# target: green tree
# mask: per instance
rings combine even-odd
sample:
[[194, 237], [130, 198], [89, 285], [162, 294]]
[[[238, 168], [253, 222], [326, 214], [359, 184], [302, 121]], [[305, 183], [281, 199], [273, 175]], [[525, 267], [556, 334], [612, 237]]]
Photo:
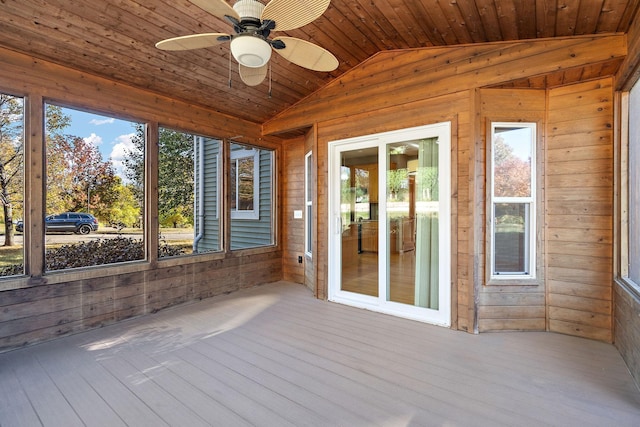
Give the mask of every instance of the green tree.
[[402, 199], [402, 193], [408, 189], [408, 178], [409, 176], [408, 171], [405, 167], [400, 169], [395, 169], [387, 171], [387, 185], [389, 194], [392, 199]]
[[0, 93], [0, 204], [2, 202], [5, 240], [4, 246], [14, 246], [13, 213], [14, 204], [19, 204], [23, 203], [24, 169], [23, 151], [24, 143], [23, 108], [23, 103], [21, 98]]
[[47, 105], [46, 114], [47, 174], [47, 190], [46, 209], [49, 214], [66, 211], [88, 211], [107, 223], [136, 223], [141, 208], [131, 194], [131, 189], [124, 187], [121, 178], [115, 175], [114, 167], [110, 161], [104, 161], [98, 148], [83, 138], [65, 133], [64, 130], [70, 126], [71, 119], [60, 106]]
[[[158, 189], [159, 193], [158, 208], [161, 223], [166, 222], [167, 218], [178, 213], [184, 218], [184, 222], [193, 223], [193, 211], [194, 197], [193, 136], [185, 133], [163, 128], [159, 129], [159, 152]], [[125, 167], [125, 175], [132, 183], [137, 200], [143, 201], [144, 192], [144, 156], [145, 138], [144, 127], [140, 124], [136, 129], [136, 135], [132, 140], [134, 148], [127, 151], [123, 162]]]
[[145, 127], [141, 124], [135, 124], [135, 135], [131, 140], [133, 147], [130, 149], [125, 150], [125, 155], [123, 161], [125, 176], [131, 184], [134, 195], [140, 206], [144, 206], [144, 183], [145, 179], [144, 172], [145, 133]]
[[69, 150], [69, 143], [67, 137], [63, 134], [64, 130], [70, 126], [71, 122], [71, 117], [63, 112], [62, 108], [58, 106], [47, 104], [45, 112], [45, 121], [46, 161], [47, 190], [46, 205], [46, 212], [62, 212], [72, 209], [68, 204], [69, 200], [66, 196], [67, 190], [72, 186], [72, 176], [67, 172], [66, 154]]
[[136, 200], [132, 186], [123, 184], [121, 178], [116, 176], [115, 179], [116, 183], [111, 187], [112, 197], [112, 201], [102, 207], [100, 211], [96, 212], [96, 216], [105, 219], [109, 224], [128, 227], [132, 227], [137, 224], [140, 213], [140, 208]]

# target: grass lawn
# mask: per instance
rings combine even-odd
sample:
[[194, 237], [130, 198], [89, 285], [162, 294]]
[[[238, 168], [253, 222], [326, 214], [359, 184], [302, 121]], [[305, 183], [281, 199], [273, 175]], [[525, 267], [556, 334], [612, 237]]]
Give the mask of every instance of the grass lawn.
[[22, 246], [16, 246], [8, 247], [0, 246], [0, 268], [8, 265], [19, 264], [23, 263], [23, 250]]

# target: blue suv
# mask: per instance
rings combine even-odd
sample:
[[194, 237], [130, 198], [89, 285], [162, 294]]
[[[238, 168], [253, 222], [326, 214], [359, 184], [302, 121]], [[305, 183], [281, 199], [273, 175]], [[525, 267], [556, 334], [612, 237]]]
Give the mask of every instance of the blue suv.
[[[93, 215], [86, 213], [78, 213], [69, 212], [65, 213], [47, 216], [45, 219], [45, 232], [73, 232], [77, 234], [87, 234], [98, 230], [98, 221]], [[17, 232], [24, 232], [24, 226], [23, 221], [18, 221], [15, 226]]]

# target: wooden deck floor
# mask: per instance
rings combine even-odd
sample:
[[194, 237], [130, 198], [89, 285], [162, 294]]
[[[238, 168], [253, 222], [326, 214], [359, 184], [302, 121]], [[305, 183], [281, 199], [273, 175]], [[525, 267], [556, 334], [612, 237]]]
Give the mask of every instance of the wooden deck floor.
[[0, 426], [7, 426], [198, 426], [374, 426], [640, 426], [640, 394], [617, 351], [612, 345], [550, 333], [501, 333], [473, 335], [317, 300], [302, 286], [279, 282], [171, 309], [156, 314], [0, 355]]

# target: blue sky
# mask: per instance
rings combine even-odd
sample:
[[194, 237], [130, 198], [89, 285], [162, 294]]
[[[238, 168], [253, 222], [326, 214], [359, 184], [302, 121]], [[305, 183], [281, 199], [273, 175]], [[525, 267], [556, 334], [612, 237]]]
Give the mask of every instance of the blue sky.
[[122, 162], [126, 149], [130, 149], [132, 146], [131, 140], [135, 134], [134, 123], [126, 121], [115, 119], [111, 117], [94, 114], [67, 108], [63, 108], [63, 112], [71, 118], [71, 124], [65, 131], [66, 134], [80, 137], [97, 147], [100, 151], [104, 161], [111, 160], [117, 175], [124, 177]]

